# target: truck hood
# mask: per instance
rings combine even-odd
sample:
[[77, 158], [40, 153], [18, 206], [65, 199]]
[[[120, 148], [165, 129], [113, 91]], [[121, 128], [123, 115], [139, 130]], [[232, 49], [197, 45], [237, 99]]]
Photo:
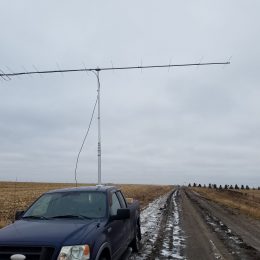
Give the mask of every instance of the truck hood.
[[93, 230], [99, 229], [99, 222], [96, 220], [60, 220], [20, 220], [0, 230], [0, 245], [13, 244], [18, 244], [31, 245], [32, 243], [35, 245], [54, 245], [58, 246], [63, 245], [73, 245], [78, 244], [87, 243], [87, 238]]

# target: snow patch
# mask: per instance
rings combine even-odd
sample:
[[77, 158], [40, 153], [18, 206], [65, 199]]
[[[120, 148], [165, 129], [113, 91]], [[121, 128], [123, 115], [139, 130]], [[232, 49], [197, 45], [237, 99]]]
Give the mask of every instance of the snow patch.
[[160, 197], [151, 203], [142, 211], [140, 216], [141, 222], [142, 244], [142, 248], [140, 254], [132, 254], [129, 259], [141, 260], [148, 259], [153, 252], [155, 245], [161, 237], [158, 237], [161, 223], [162, 217], [166, 210], [170, 210], [166, 223], [165, 230], [163, 237], [162, 246], [159, 253], [160, 257], [154, 259], [162, 260], [163, 259], [187, 259], [183, 256], [182, 256], [185, 245], [184, 231], [181, 229], [180, 216], [181, 207], [178, 201], [179, 196], [179, 192], [177, 189], [172, 195], [169, 205], [167, 205], [167, 199], [170, 194]]
[[172, 209], [168, 217], [166, 225], [166, 235], [163, 242], [163, 248], [160, 253], [162, 256], [167, 258], [168, 259], [186, 259], [183, 255], [182, 257], [184, 247], [185, 247], [184, 241], [185, 241], [184, 235], [184, 231], [182, 229], [180, 225], [180, 213], [181, 209], [179, 203], [177, 203], [179, 192], [177, 189], [173, 194], [172, 197], [172, 206], [171, 204]]

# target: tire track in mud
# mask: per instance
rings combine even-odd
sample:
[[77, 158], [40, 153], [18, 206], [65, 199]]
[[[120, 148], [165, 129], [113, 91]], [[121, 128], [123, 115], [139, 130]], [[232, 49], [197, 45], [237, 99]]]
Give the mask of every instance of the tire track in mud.
[[184, 232], [181, 227], [181, 203], [180, 198], [179, 191], [178, 189], [173, 192], [173, 193], [168, 205], [168, 212], [167, 216], [165, 232], [163, 232], [162, 246], [159, 255], [158, 259], [185, 259], [184, 254], [185, 242], [184, 244], [185, 240]]
[[189, 259], [211, 260], [216, 259], [224, 259], [233, 260], [232, 256], [230, 257], [227, 251], [224, 246], [211, 231], [204, 219], [201, 216], [199, 212], [195, 206], [185, 193], [182, 188], [180, 192], [181, 194], [182, 203], [183, 211], [183, 227], [185, 231], [186, 237], [186, 241], [185, 256]]
[[161, 197], [150, 204], [149, 205], [141, 214], [141, 229], [142, 235], [141, 250], [137, 257], [134, 259], [148, 259], [147, 256], [150, 255], [153, 250], [159, 235], [162, 228], [162, 225], [161, 225], [164, 214], [164, 212], [167, 207], [168, 198], [169, 194], [168, 195]]
[[133, 252], [129, 258], [129, 259], [133, 259], [142, 260], [148, 259], [147, 256], [150, 255], [153, 249], [154, 245], [157, 240], [159, 231], [160, 230], [162, 217], [164, 213], [164, 209], [166, 208], [166, 203], [167, 199], [171, 193], [165, 195], [160, 197], [152, 202], [144, 209], [142, 211], [140, 215], [141, 225], [141, 231], [142, 237], [140, 250], [138, 254], [134, 253]]
[[[142, 234], [141, 249], [138, 254], [132, 253], [129, 259], [144, 260], [166, 260], [164, 259], [211, 260], [217, 259], [224, 260], [243, 260], [260, 259], [260, 252], [249, 244], [244, 242], [242, 238], [233, 231], [229, 227], [223, 220], [230, 219], [230, 214], [217, 208], [213, 202], [205, 200], [204, 198], [188, 189], [182, 188], [178, 188], [170, 193], [157, 199], [141, 212], [141, 230]], [[235, 221], [235, 227], [238, 225]]]
[[184, 240], [183, 231], [181, 228], [181, 217], [180, 219], [181, 206], [179, 192], [179, 190], [175, 190], [166, 196], [160, 198], [150, 205], [143, 211], [141, 215], [142, 235], [142, 247], [139, 254], [135, 254], [130, 257], [130, 259], [144, 260], [157, 259], [185, 259], [183, 256]]
[[[195, 207], [203, 220], [207, 224], [211, 231], [218, 239], [224, 247], [225, 247], [229, 254], [224, 257], [215, 253], [215, 259], [234, 259], [253, 260], [260, 259], [260, 252], [251, 246], [244, 242], [242, 238], [228, 227], [226, 224], [214, 214], [214, 209], [211, 209], [211, 202], [207, 202], [203, 200], [200, 196], [191, 191], [185, 190], [185, 194], [187, 197]], [[211, 243], [213, 243], [213, 250], [214, 248], [214, 243], [210, 240]]]

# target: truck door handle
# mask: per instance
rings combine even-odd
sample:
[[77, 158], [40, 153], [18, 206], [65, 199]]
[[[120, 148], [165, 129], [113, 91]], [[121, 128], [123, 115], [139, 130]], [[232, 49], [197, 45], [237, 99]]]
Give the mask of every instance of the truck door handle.
[[109, 234], [112, 230], [112, 227], [110, 227], [107, 229], [107, 230]]

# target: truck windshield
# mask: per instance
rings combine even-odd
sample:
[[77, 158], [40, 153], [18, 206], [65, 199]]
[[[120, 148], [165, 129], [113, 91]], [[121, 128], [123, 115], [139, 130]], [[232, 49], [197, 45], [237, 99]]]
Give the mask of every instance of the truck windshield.
[[58, 218], [77, 218], [81, 219], [94, 218], [101, 218], [105, 217], [106, 213], [106, 195], [101, 192], [97, 192], [75, 191], [73, 192], [61, 192], [51, 193], [45, 194], [38, 199], [29, 209], [24, 215], [23, 218], [41, 219]]

